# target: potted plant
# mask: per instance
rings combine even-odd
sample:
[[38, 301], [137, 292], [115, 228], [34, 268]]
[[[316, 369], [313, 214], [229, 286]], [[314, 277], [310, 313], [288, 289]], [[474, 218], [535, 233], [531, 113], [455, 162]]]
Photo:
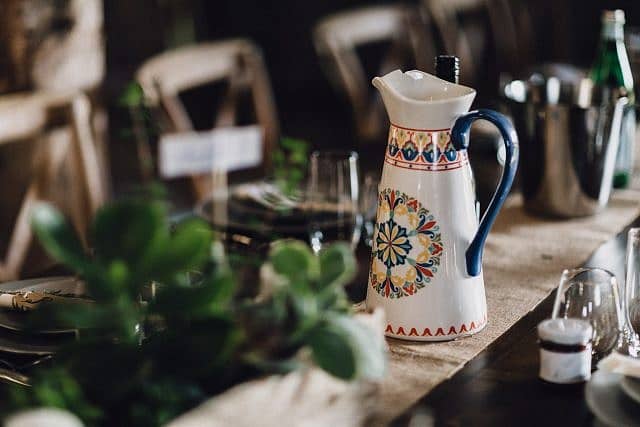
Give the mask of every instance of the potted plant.
[[[355, 274], [355, 259], [346, 245], [334, 244], [315, 256], [306, 244], [298, 241], [281, 241], [273, 244], [266, 262], [253, 282], [238, 282], [234, 273], [241, 262], [227, 257], [208, 226], [200, 220], [190, 219], [171, 227], [165, 204], [157, 199], [131, 198], [107, 205], [98, 212], [90, 227], [90, 251], [86, 251], [70, 225], [54, 207], [45, 204], [35, 207], [33, 215], [33, 227], [43, 246], [54, 258], [74, 271], [83, 279], [94, 304], [50, 305], [39, 310], [39, 317], [73, 326], [80, 330], [79, 339], [61, 349], [52, 365], [33, 372], [32, 388], [12, 388], [10, 403], [11, 410], [45, 406], [65, 409], [75, 414], [87, 425], [161, 425], [194, 407], [210, 396], [222, 393], [234, 385], [270, 374], [283, 374], [307, 365], [309, 361], [338, 379], [381, 378], [385, 369], [384, 341], [375, 337], [373, 331], [355, 320], [343, 287]], [[146, 301], [140, 299], [151, 283], [157, 284], [156, 296]]]

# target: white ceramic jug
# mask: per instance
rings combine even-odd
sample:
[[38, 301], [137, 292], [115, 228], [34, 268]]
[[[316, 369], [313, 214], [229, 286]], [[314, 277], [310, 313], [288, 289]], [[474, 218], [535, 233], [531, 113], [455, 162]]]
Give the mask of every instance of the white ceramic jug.
[[[380, 92], [391, 122], [379, 192], [376, 224], [373, 239], [371, 264], [366, 302], [368, 307], [384, 307], [387, 316], [386, 335], [402, 339], [425, 341], [449, 340], [479, 332], [487, 323], [486, 300], [481, 267], [482, 251], [486, 237], [511, 187], [518, 163], [518, 141], [514, 130], [507, 118], [492, 110], [468, 111], [475, 96], [473, 89], [445, 81], [424, 72], [396, 70], [382, 77], [374, 77], [373, 84]], [[506, 149], [505, 167], [497, 190], [479, 225], [473, 178], [466, 151], [471, 123], [478, 119], [488, 120], [500, 130]]]

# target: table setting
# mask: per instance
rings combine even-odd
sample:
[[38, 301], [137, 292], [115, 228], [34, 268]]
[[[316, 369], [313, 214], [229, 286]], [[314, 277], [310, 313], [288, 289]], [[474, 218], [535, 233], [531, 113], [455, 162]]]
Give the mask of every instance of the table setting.
[[[164, 179], [189, 178], [206, 196], [185, 207], [173, 208], [165, 193], [152, 185], [120, 196], [98, 208], [81, 234], [71, 219], [54, 203], [34, 202], [29, 211], [32, 234], [63, 274], [0, 283], [0, 394], [6, 427], [136, 425], [174, 427], [244, 425], [363, 425], [512, 425], [514, 411], [534, 412], [524, 424], [541, 425], [550, 419], [569, 425], [640, 426], [640, 178], [633, 86], [608, 79], [600, 59], [589, 73], [567, 64], [545, 64], [531, 68], [520, 78], [502, 78], [499, 108], [475, 108], [476, 89], [460, 84], [460, 58], [450, 55], [437, 55], [433, 72], [395, 69], [372, 79], [389, 122], [386, 145], [342, 148], [313, 147], [305, 140], [283, 137], [272, 151], [267, 175], [232, 183], [231, 174], [261, 164], [263, 129], [253, 125], [201, 131], [176, 129], [158, 137], [159, 173]], [[501, 173], [481, 206], [474, 162], [495, 163]], [[496, 138], [489, 156], [473, 159], [475, 122]], [[603, 37], [622, 26], [624, 13], [609, 10], [603, 14]], [[378, 150], [381, 168], [372, 172], [369, 150]], [[486, 403], [484, 418], [477, 416]]]

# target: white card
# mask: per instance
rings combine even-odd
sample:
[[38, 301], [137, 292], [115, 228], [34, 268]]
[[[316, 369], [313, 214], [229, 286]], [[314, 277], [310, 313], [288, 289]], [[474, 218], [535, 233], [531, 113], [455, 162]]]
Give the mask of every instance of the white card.
[[262, 161], [262, 144], [263, 134], [261, 126], [253, 125], [251, 126], [218, 128], [210, 131], [166, 134], [160, 138], [159, 147], [159, 167], [161, 176], [165, 178], [172, 178], [191, 175], [207, 174], [214, 170], [221, 171], [229, 171], [249, 168], [259, 165]]

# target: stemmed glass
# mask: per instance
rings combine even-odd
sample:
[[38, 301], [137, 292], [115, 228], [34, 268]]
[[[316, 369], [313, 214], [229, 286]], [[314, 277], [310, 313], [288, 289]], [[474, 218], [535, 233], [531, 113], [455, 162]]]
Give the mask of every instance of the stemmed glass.
[[316, 151], [312, 153], [310, 160], [309, 178], [306, 199], [306, 206], [309, 222], [309, 237], [311, 246], [315, 253], [320, 251], [324, 245], [337, 241], [347, 242], [354, 251], [360, 239], [362, 224], [362, 217], [359, 207], [359, 178], [358, 155], [354, 151]]
[[363, 177], [362, 189], [360, 193], [360, 209], [363, 219], [363, 230], [365, 234], [363, 238], [364, 242], [368, 247], [372, 247], [372, 241], [376, 219], [378, 200], [378, 187], [379, 181], [378, 176], [372, 173], [368, 173]]
[[640, 333], [640, 228], [631, 228], [628, 232], [626, 264], [626, 275], [624, 291], [621, 310], [624, 318], [623, 325], [622, 338], [618, 350], [623, 353], [637, 358], [640, 354], [640, 340], [637, 334]]
[[575, 318], [587, 320], [591, 323], [594, 332], [592, 349], [594, 362], [609, 354], [616, 347], [623, 324], [623, 317], [621, 313], [618, 292], [618, 284], [614, 275], [608, 271], [596, 268], [579, 268], [564, 271], [561, 280], [556, 297], [552, 314], [552, 318]]

